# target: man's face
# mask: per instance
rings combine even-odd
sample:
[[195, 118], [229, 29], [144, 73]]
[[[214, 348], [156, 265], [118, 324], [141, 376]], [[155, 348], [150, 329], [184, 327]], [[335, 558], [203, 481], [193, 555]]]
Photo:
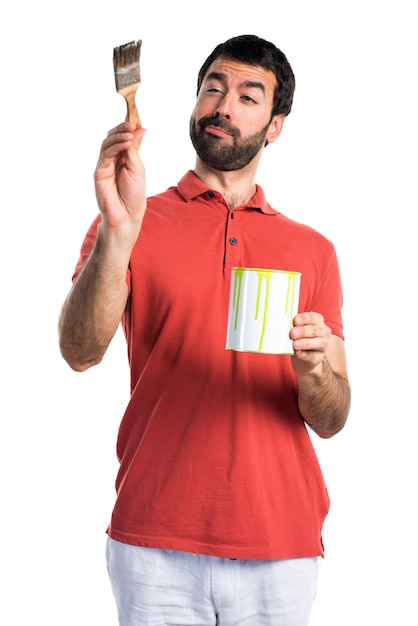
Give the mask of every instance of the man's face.
[[262, 149], [269, 137], [272, 124], [271, 115], [276, 78], [273, 73], [258, 66], [253, 66], [227, 59], [219, 58], [210, 66], [202, 83], [190, 122], [190, 136], [198, 157], [207, 165], [215, 169], [226, 171], [238, 170], [249, 164]]

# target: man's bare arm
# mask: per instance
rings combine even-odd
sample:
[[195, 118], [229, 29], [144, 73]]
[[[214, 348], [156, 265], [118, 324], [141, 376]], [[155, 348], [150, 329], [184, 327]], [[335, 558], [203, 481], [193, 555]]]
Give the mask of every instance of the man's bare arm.
[[119, 325], [127, 301], [128, 289], [126, 281], [127, 262], [124, 263], [118, 250], [112, 253], [112, 245], [104, 241], [99, 227], [96, 243], [89, 258], [76, 279], [63, 305], [59, 321], [59, 343], [62, 356], [75, 371], [83, 371], [101, 361]]

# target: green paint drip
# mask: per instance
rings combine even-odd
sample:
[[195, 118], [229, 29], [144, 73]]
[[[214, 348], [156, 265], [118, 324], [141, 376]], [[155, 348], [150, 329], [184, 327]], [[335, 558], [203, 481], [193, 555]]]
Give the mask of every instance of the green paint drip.
[[266, 287], [264, 301], [264, 311], [258, 351], [261, 351], [263, 343], [265, 332], [268, 309], [268, 304], [270, 288], [271, 272], [267, 272], [259, 270], [257, 270], [258, 284], [255, 319], [258, 319], [259, 305], [261, 293], [263, 278], [266, 282]]
[[235, 309], [234, 331], [237, 329], [239, 306], [241, 294], [242, 281], [244, 270], [237, 268], [234, 273], [234, 281], [233, 304], [233, 309]]
[[[289, 315], [289, 330], [293, 327], [293, 322], [292, 311], [294, 310], [295, 298], [296, 278], [296, 274], [288, 273], [288, 282], [286, 298], [285, 313], [287, 315]], [[291, 302], [289, 307], [289, 301], [291, 297]]]

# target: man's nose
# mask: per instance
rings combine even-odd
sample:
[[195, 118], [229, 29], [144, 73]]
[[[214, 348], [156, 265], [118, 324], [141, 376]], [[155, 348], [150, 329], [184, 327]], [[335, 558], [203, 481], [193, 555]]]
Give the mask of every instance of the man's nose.
[[219, 102], [217, 107], [215, 111], [215, 117], [225, 118], [229, 120], [231, 116], [232, 110], [232, 101], [230, 96], [224, 95]]

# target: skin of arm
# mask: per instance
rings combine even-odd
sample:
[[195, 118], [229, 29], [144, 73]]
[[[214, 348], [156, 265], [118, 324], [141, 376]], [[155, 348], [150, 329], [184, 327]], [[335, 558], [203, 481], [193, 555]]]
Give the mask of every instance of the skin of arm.
[[144, 167], [138, 155], [137, 148], [144, 134], [145, 129], [136, 129], [134, 124], [125, 122], [110, 131], [103, 143], [94, 176], [96, 195], [101, 214], [101, 218], [94, 248], [68, 294], [61, 311], [58, 329], [61, 354], [71, 368], [77, 371], [83, 371], [101, 361], [119, 325], [128, 297], [126, 275], [131, 252], [139, 234], [146, 205]]
[[292, 365], [297, 375], [298, 393], [298, 404], [301, 415], [308, 425], [322, 438], [330, 438], [341, 430], [345, 425], [350, 408], [351, 392], [348, 380], [344, 342], [340, 337], [331, 334], [331, 330], [324, 322], [323, 316], [318, 313], [306, 312], [297, 315], [294, 320], [294, 326], [291, 331], [291, 336], [295, 353], [292, 357]]

